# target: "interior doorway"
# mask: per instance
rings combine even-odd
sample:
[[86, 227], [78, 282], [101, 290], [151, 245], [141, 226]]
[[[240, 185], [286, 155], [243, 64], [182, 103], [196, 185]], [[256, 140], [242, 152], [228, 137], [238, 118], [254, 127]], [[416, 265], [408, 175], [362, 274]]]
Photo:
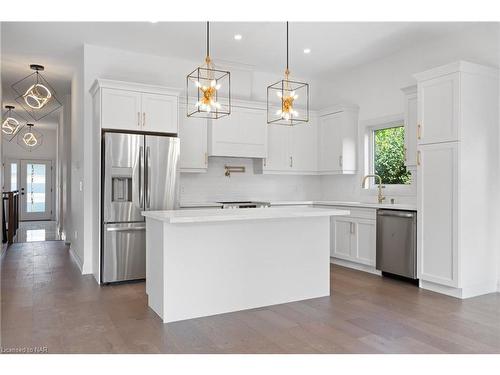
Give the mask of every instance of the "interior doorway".
[[52, 161], [48, 160], [20, 160], [20, 179], [19, 183], [20, 199], [20, 221], [28, 221], [51, 220], [53, 214], [52, 197], [53, 193], [52, 178]]

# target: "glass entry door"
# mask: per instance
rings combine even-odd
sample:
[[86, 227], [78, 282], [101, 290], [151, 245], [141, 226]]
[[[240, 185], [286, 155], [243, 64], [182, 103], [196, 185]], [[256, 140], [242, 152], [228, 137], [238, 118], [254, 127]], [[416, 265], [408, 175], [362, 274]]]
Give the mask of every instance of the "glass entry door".
[[20, 165], [21, 172], [20, 187], [21, 198], [20, 205], [20, 220], [26, 221], [29, 220], [50, 220], [52, 217], [52, 162], [44, 160], [21, 160]]

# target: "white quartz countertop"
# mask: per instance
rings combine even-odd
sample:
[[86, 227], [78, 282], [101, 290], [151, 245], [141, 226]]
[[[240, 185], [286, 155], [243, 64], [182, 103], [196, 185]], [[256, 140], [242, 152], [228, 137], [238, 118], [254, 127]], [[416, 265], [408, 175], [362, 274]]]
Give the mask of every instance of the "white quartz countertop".
[[[399, 210], [409, 210], [416, 211], [417, 209], [416, 204], [401, 204], [397, 203], [393, 204], [387, 203], [380, 204], [376, 203], [359, 202], [351, 201], [270, 201], [271, 206], [279, 207], [286, 206], [314, 205], [327, 206], [342, 206], [349, 207], [390, 209]], [[218, 208], [222, 207], [222, 204], [215, 202], [205, 202], [203, 203], [189, 202], [187, 203], [182, 203], [180, 208]]]
[[344, 210], [325, 208], [303, 207], [290, 207], [279, 207], [230, 209], [222, 210], [209, 210], [205, 209], [193, 210], [143, 211], [142, 216], [172, 224], [210, 222], [233, 221], [246, 220], [293, 218], [331, 216], [343, 216], [351, 214], [348, 209]]

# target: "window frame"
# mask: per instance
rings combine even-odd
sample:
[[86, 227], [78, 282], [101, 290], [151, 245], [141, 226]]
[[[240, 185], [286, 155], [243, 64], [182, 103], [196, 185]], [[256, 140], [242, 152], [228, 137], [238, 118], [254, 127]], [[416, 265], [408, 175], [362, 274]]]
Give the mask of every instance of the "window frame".
[[[395, 115], [387, 116], [370, 120], [363, 123], [362, 138], [364, 154], [363, 157], [363, 169], [364, 175], [370, 174], [374, 174], [374, 165], [375, 143], [374, 135], [376, 130], [403, 126], [405, 131], [405, 138], [407, 128], [405, 125], [404, 114], [397, 114]], [[416, 169], [407, 166], [407, 170], [411, 173], [411, 184], [383, 184], [384, 187], [383, 192], [384, 195], [393, 195], [408, 196], [416, 194]], [[363, 194], [374, 195], [378, 195], [378, 186], [373, 178], [370, 178], [365, 187], [361, 189]]]

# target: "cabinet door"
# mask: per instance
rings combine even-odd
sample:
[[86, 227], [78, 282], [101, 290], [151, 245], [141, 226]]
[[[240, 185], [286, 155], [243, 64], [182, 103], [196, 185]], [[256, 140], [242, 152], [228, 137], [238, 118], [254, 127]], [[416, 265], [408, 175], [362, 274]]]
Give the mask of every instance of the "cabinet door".
[[351, 254], [355, 259], [356, 262], [372, 266], [375, 266], [376, 256], [376, 225], [374, 220], [356, 219], [353, 225], [354, 239], [352, 243], [352, 249]]
[[267, 136], [267, 130], [266, 111], [259, 109], [237, 107], [233, 107], [231, 115], [212, 121], [209, 125], [209, 155], [216, 156], [241, 157], [263, 158], [266, 157]]
[[106, 129], [131, 130], [137, 131], [141, 129], [142, 120], [141, 117], [141, 93], [132, 91], [103, 88], [102, 93], [101, 128]]
[[350, 219], [342, 217], [332, 217], [331, 222], [331, 229], [330, 242], [331, 256], [339, 258], [348, 260], [352, 260], [351, 250], [352, 246], [353, 236], [353, 223]]
[[325, 116], [320, 119], [319, 130], [319, 162], [320, 170], [324, 172], [341, 172], [343, 163], [341, 150], [342, 142], [342, 113], [341, 112]]
[[207, 119], [199, 118], [187, 117], [183, 108], [181, 106], [179, 120], [180, 155], [180, 168], [181, 172], [206, 172], [208, 165], [207, 142]]
[[307, 123], [297, 124], [290, 128], [290, 147], [291, 169], [296, 172], [313, 173], [317, 171], [317, 131], [316, 124], [312, 119]]
[[419, 100], [418, 107], [418, 124], [420, 127], [418, 130], [418, 144], [425, 144], [441, 142], [458, 141], [459, 117], [459, 73], [454, 73], [418, 83], [418, 96]]
[[419, 271], [421, 279], [449, 286], [458, 287], [458, 249], [457, 245], [458, 235], [457, 219], [458, 215], [458, 144], [453, 142], [439, 144], [419, 145], [419, 162], [417, 183], [418, 187], [418, 229]]
[[417, 131], [418, 103], [417, 96], [416, 92], [414, 93], [405, 95], [405, 165], [408, 167], [412, 167], [416, 166], [417, 138]]
[[165, 95], [145, 93], [142, 96], [142, 130], [146, 131], [178, 134], [178, 97], [169, 95]]
[[282, 125], [268, 125], [267, 132], [268, 130], [267, 156], [264, 160], [263, 170], [267, 171], [285, 172], [290, 170], [290, 157], [289, 146], [290, 128]]

